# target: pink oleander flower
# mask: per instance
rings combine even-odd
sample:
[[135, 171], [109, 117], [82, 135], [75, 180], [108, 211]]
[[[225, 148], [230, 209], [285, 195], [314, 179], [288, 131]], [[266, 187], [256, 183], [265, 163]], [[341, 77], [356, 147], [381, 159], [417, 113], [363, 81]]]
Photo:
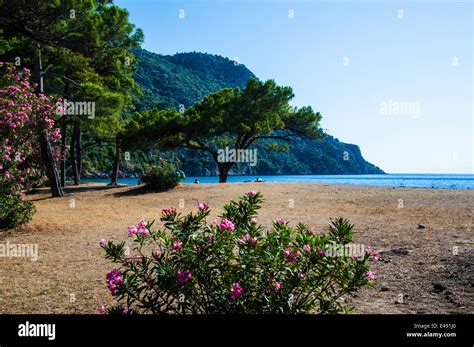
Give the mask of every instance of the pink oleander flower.
[[176, 212], [174, 208], [172, 207], [168, 208], [163, 208], [162, 210], [162, 214], [164, 216], [159, 219], [162, 221], [163, 221], [167, 220], [172, 217], [175, 213]]
[[257, 225], [257, 218], [252, 218], [251, 221], [251, 223], [255, 225], [256, 223]]
[[54, 128], [53, 134], [55, 137], [60, 138], [62, 137], [60, 131], [60, 130], [61, 129], [57, 128], [55, 130]]
[[369, 272], [365, 272], [364, 275], [369, 281], [375, 281], [376, 277], [371, 271], [367, 271]]
[[123, 285], [124, 282], [122, 277], [122, 273], [119, 271], [115, 269], [114, 269], [107, 273], [106, 278], [107, 285], [112, 295], [116, 295], [118, 291], [118, 286]]
[[309, 234], [312, 235], [316, 234], [315, 233], [315, 229], [314, 228], [310, 228], [309, 230]]
[[169, 214], [171, 214], [175, 212], [175, 209], [172, 207], [168, 208], [164, 208], [162, 209], [162, 213], [166, 215]]
[[298, 253], [300, 252], [297, 252], [293, 255], [291, 254], [292, 250], [291, 248], [287, 248], [284, 252], [284, 255], [290, 263], [293, 263], [297, 261]]
[[304, 251], [309, 253], [311, 251], [311, 247], [307, 244], [306, 243], [303, 247], [303, 249]]
[[285, 222], [283, 218], [278, 218], [277, 220], [276, 218], [276, 223], [280, 225], [283, 225]]
[[138, 230], [138, 234], [144, 236], [149, 236], [150, 234], [148, 229], [144, 228], [139, 228]]
[[174, 242], [173, 246], [173, 250], [178, 250], [182, 248], [183, 242], [179, 241], [175, 241], [177, 242]]
[[300, 251], [296, 251], [295, 254], [296, 257], [300, 257], [301, 256], [301, 252]]
[[256, 246], [258, 242], [258, 239], [255, 237], [252, 238], [251, 235], [247, 234], [240, 239], [241, 242], [245, 244], [250, 242], [253, 245], [251, 246]]
[[281, 284], [278, 282], [274, 282], [273, 284], [273, 288], [275, 291], [279, 291], [281, 288]]
[[150, 234], [149, 230], [147, 228], [147, 223], [144, 217], [139, 221], [138, 225], [138, 229], [137, 227], [136, 234], [144, 236], [149, 236]]
[[105, 239], [101, 239], [100, 241], [99, 239], [99, 243], [100, 247], [104, 247], [106, 244], [106, 240]]
[[240, 240], [242, 243], [246, 243], [250, 240], [251, 236], [248, 234], [247, 234], [243, 236], [242, 237]]
[[133, 225], [131, 225], [128, 229], [128, 234], [129, 236], [134, 235], [136, 235], [138, 233], [138, 229]]
[[372, 260], [376, 261], [379, 260], [381, 254], [379, 253], [381, 252], [373, 252], [371, 256]]
[[199, 203], [198, 206], [198, 210], [203, 211], [205, 211], [209, 209], [209, 205], [206, 203]]
[[373, 251], [371, 247], [370, 246], [366, 246], [364, 251], [369, 254], [372, 254]]
[[99, 314], [104, 314], [106, 313], [106, 309], [104, 305], [103, 304], [100, 308], [99, 306]]
[[153, 251], [153, 256], [157, 259], [161, 257], [161, 252], [157, 251], [155, 251], [154, 253]]
[[305, 273], [304, 272], [300, 272], [299, 275], [299, 276], [302, 280], [305, 276]]
[[236, 299], [243, 294], [244, 290], [239, 284], [240, 283], [234, 283], [230, 289], [231, 299], [235, 300]]
[[213, 227], [217, 226], [217, 220], [215, 219], [213, 219], [210, 224], [211, 227]]
[[192, 277], [192, 275], [190, 271], [188, 270], [180, 271], [178, 270], [176, 274], [177, 276], [178, 282], [181, 286], [182, 285], [189, 281]]
[[139, 223], [138, 225], [138, 229], [145, 229], [147, 225], [147, 224], [144, 218], [142, 218]]
[[137, 255], [135, 258], [135, 264], [140, 264], [142, 261], [142, 257]]
[[235, 230], [235, 226], [231, 221], [227, 219], [223, 219], [220, 224], [220, 229], [222, 230], [233, 231]]
[[257, 195], [257, 192], [255, 191], [251, 191], [247, 193], [249, 194], [248, 195], [253, 197]]
[[326, 251], [324, 250], [318, 250], [316, 251], [318, 255], [323, 256], [327, 255], [326, 254]]

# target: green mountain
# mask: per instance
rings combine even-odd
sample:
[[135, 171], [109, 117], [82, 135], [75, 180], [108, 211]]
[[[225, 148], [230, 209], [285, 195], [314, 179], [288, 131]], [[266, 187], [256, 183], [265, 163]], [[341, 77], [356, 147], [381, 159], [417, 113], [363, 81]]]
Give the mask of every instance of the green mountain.
[[[171, 56], [157, 54], [138, 48], [134, 53], [138, 61], [138, 68], [135, 78], [141, 87], [143, 94], [135, 98], [135, 104], [138, 111], [145, 111], [152, 108], [187, 107], [197, 102], [209, 94], [223, 88], [244, 87], [248, 79], [256, 76], [243, 65], [221, 56], [195, 52], [175, 54]], [[270, 142], [262, 142], [257, 145], [258, 152], [256, 165], [236, 164], [230, 174], [259, 175], [286, 174], [383, 174], [382, 170], [364, 159], [358, 146], [341, 142], [329, 135], [325, 140], [299, 139], [291, 143], [287, 151], [267, 151]], [[122, 171], [127, 175], [135, 175], [144, 165], [156, 162], [158, 158], [177, 159], [181, 161], [184, 172], [189, 176], [217, 175], [218, 171], [212, 159], [205, 153], [198, 151], [185, 149], [177, 151], [163, 151], [153, 149], [148, 151], [134, 151], [130, 153], [131, 158], [123, 164]], [[114, 152], [112, 147], [104, 147], [94, 150], [85, 156], [84, 171], [102, 171], [106, 173], [111, 171]]]
[[152, 53], [142, 49], [133, 51], [139, 64], [135, 78], [142, 88], [143, 94], [135, 103], [138, 111], [147, 110], [153, 108], [167, 108], [172, 107], [177, 108], [181, 105], [189, 107], [209, 94], [226, 87], [244, 87], [249, 77], [255, 77], [253, 73], [244, 66], [220, 56], [203, 53], [182, 53], [169, 56]]

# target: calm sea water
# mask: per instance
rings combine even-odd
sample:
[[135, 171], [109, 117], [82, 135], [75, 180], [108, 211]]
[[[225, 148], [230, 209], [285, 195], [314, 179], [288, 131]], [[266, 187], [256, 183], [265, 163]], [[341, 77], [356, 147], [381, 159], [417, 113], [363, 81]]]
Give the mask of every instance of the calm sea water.
[[[228, 181], [230, 183], [254, 180], [258, 177], [263, 179], [267, 182], [290, 182], [313, 183], [342, 184], [372, 186], [404, 187], [419, 188], [469, 189], [474, 189], [474, 174], [387, 174], [385, 175], [292, 175], [270, 176], [229, 176]], [[193, 184], [195, 179], [198, 179], [200, 183], [218, 183], [218, 177], [214, 176], [208, 177], [188, 177], [183, 183]], [[119, 184], [137, 184], [137, 179], [119, 179]], [[109, 179], [84, 179], [85, 182], [91, 182], [110, 183]]]

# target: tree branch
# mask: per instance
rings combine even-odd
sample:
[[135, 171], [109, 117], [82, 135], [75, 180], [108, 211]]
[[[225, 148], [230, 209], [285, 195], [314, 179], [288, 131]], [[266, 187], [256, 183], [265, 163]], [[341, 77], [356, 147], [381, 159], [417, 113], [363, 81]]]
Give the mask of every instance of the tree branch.
[[44, 72], [45, 76], [47, 74], [62, 78], [76, 85], [77, 86], [82, 87], [82, 85], [75, 81], [64, 75], [51, 72], [45, 73], [47, 72]]
[[259, 136], [256, 136], [248, 140], [248, 141], [243, 148], [244, 149], [248, 148], [250, 145], [258, 140], [263, 139], [273, 139], [287, 141], [291, 141], [291, 135], [263, 135]]

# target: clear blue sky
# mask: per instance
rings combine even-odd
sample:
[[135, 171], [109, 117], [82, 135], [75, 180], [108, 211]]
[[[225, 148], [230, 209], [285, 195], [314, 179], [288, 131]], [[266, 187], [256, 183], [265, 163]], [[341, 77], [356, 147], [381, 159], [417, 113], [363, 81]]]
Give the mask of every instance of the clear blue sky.
[[[471, 1], [456, 2], [440, 1], [344, 1], [192, 0], [118, 0], [117, 4], [128, 9], [131, 21], [145, 32], [144, 49], [161, 54], [195, 51], [217, 54], [233, 59], [237, 58], [261, 79], [275, 79], [277, 83], [291, 86], [295, 93], [294, 104], [298, 106], [309, 105], [323, 114], [322, 127], [342, 141], [359, 145], [365, 158], [390, 173], [474, 173], [473, 125], [473, 6]], [[381, 106], [390, 102], [396, 106], [413, 105], [412, 111], [383, 111]], [[180, 10], [184, 10], [185, 19], [179, 19]], [[290, 10], [294, 10], [294, 19], [289, 18]]]

